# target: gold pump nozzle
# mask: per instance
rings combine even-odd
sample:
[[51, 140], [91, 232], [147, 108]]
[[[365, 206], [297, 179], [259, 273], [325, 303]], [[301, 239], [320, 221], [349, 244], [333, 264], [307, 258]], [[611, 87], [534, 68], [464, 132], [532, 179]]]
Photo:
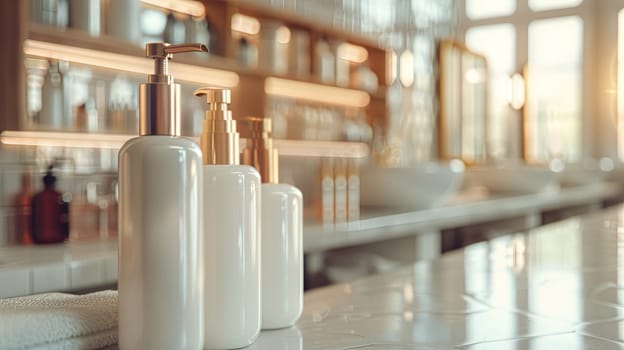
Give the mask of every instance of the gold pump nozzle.
[[236, 121], [232, 119], [232, 114], [228, 106], [231, 101], [231, 94], [229, 89], [215, 88], [206, 87], [198, 89], [193, 93], [197, 96], [205, 96], [209, 106], [205, 113], [200, 140], [200, 146], [203, 153], [203, 163], [208, 164], [235, 165], [239, 164], [239, 136], [236, 126]]
[[177, 53], [203, 51], [207, 51], [205, 45], [197, 43], [191, 44], [172, 45], [165, 43], [147, 43], [145, 49], [146, 57], [154, 58], [154, 74], [148, 75], [148, 82], [140, 85], [139, 94], [139, 133], [141, 136], [150, 135], [159, 135], [180, 136], [180, 105], [179, 101], [180, 89], [180, 85], [174, 83], [173, 76], [169, 75], [168, 66], [168, 61]]

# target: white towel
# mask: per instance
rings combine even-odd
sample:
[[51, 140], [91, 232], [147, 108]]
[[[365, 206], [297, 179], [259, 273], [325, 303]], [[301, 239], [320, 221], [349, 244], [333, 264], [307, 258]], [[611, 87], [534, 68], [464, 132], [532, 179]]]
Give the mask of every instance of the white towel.
[[76, 350], [105, 348], [117, 344], [117, 291], [104, 291], [85, 295], [74, 295], [58, 293], [53, 293], [6, 299], [0, 299], [0, 350], [37, 349], [67, 349]]

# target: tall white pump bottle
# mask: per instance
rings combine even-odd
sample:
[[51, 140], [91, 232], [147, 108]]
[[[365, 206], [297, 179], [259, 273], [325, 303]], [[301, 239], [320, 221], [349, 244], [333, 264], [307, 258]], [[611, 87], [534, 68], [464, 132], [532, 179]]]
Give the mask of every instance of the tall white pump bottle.
[[243, 347], [253, 343], [259, 334], [261, 317], [260, 291], [260, 226], [260, 178], [258, 172], [252, 167], [239, 164], [239, 135], [234, 121], [228, 108], [230, 101], [230, 91], [225, 89], [203, 88], [194, 92], [198, 96], [206, 96], [209, 107], [205, 114], [200, 141], [203, 155], [204, 197], [204, 282], [204, 340], [206, 349], [231, 349]]
[[140, 85], [140, 136], [125, 142], [119, 153], [119, 262], [118, 281], [119, 303], [119, 346], [121, 350], [132, 349], [182, 349], [197, 350], [202, 348], [202, 284], [201, 223], [202, 191], [201, 150], [193, 141], [180, 137], [179, 95], [180, 85], [174, 83], [167, 64], [173, 53], [206, 50], [202, 44], [172, 45], [161, 43], [146, 44], [146, 54], [155, 60], [155, 73], [149, 76], [148, 83]]
[[271, 119], [247, 117], [239, 121], [239, 128], [243, 137], [247, 139], [246, 146], [243, 152], [243, 163], [254, 166], [260, 173], [263, 184], [261, 193], [262, 199], [261, 241], [262, 259], [262, 329], [274, 329], [292, 326], [301, 315], [303, 307], [303, 253], [302, 240], [303, 208], [302, 195], [299, 189], [291, 185], [278, 183], [278, 155], [270, 137], [271, 127]]

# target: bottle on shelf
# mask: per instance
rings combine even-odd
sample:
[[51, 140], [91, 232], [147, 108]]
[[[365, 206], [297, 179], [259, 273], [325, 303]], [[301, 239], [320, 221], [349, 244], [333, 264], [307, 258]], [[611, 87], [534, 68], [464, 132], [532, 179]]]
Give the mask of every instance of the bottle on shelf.
[[337, 40], [332, 42], [335, 54], [335, 82], [337, 86], [345, 87], [349, 86], [350, 80], [350, 63], [347, 59], [343, 58], [340, 52], [342, 51], [345, 44], [341, 41]]
[[32, 0], [30, 4], [31, 13], [31, 17], [34, 22], [63, 28], [67, 26], [68, 22], [68, 5], [67, 0]]
[[183, 43], [186, 37], [186, 30], [185, 21], [179, 20], [173, 12], [170, 12], [167, 17], [165, 28], [163, 34], [163, 40], [168, 43], [173, 44], [178, 44]]
[[288, 72], [288, 47], [290, 40], [290, 30], [279, 22], [266, 20], [262, 22], [261, 29], [259, 36], [259, 44], [258, 65], [268, 71], [282, 74]]
[[301, 30], [291, 30], [289, 49], [289, 72], [295, 76], [305, 78], [310, 75], [310, 38], [308, 32]]
[[328, 84], [333, 84], [336, 82], [335, 71], [335, 56], [331, 49], [331, 47], [325, 36], [322, 36], [316, 43], [314, 48], [315, 54], [315, 73], [316, 77], [320, 82]]
[[347, 171], [346, 160], [341, 158], [335, 159], [334, 180], [334, 221], [335, 225], [342, 228], [347, 223], [348, 217], [347, 205], [348, 199], [348, 194]]
[[347, 167], [347, 218], [349, 222], [357, 221], [360, 217], [360, 187], [359, 168], [358, 163], [356, 159], [349, 159]]
[[239, 62], [242, 66], [250, 68], [257, 66], [258, 56], [258, 51], [255, 45], [251, 44], [245, 37], [240, 37], [238, 44], [238, 54]]
[[12, 229], [15, 233], [13, 243], [17, 243], [23, 245], [29, 245], [33, 244], [31, 229], [31, 207], [32, 185], [30, 172], [25, 171], [21, 174], [20, 181], [20, 190], [13, 198], [11, 202], [14, 209], [14, 221]]
[[254, 168], [246, 165], [239, 165], [239, 136], [236, 123], [228, 107], [231, 100], [230, 90], [214, 88], [201, 88], [194, 93], [198, 96], [205, 96], [209, 107], [205, 114], [200, 142], [203, 155], [204, 201], [203, 216], [204, 220], [203, 239], [205, 262], [203, 267], [205, 284], [204, 291], [204, 348], [209, 349], [232, 349], [247, 346], [253, 343], [259, 334], [261, 323], [260, 244], [260, 176]]
[[69, 0], [69, 19], [68, 23], [69, 27], [80, 29], [93, 36], [99, 36], [101, 29], [101, 0]]
[[[190, 17], [184, 21], [185, 29], [185, 42], [196, 42], [204, 44], [211, 53], [211, 43], [210, 45], [211, 38], [208, 25], [206, 20], [202, 17]], [[202, 55], [199, 52], [198, 55]]]
[[118, 280], [119, 302], [119, 345], [121, 349], [187, 349], [198, 350], [202, 348], [202, 301], [201, 294], [203, 280], [200, 276], [202, 260], [200, 234], [202, 219], [202, 192], [201, 151], [195, 142], [180, 136], [180, 112], [179, 97], [180, 85], [175, 83], [168, 71], [168, 61], [174, 53], [204, 51], [206, 46], [198, 44], [170, 45], [163, 43], [146, 44], [146, 56], [154, 59], [155, 73], [148, 76], [148, 82], [140, 85], [140, 136], [127, 141], [119, 151], [119, 275]]
[[62, 193], [56, 190], [56, 178], [53, 173], [53, 166], [50, 165], [43, 179], [44, 189], [33, 196], [31, 203], [31, 229], [32, 239], [35, 244], [51, 244], [64, 242], [69, 236], [69, 201]]
[[41, 97], [42, 101], [41, 109], [39, 113], [38, 126], [43, 129], [61, 129], [65, 127], [64, 123], [65, 117], [65, 103], [63, 81], [60, 64], [58, 61], [49, 61], [48, 74], [47, 74], [42, 87], [42, 93]]
[[90, 181], [85, 184], [81, 184], [78, 193], [72, 197], [72, 211], [70, 217], [70, 227], [71, 225], [70, 238], [71, 241], [78, 241], [93, 240], [99, 238], [99, 228], [100, 224], [99, 219], [100, 210], [97, 201], [97, 186], [95, 182]]
[[140, 19], [141, 7], [140, 0], [108, 0], [106, 10], [106, 34], [135, 44], [139, 44], [141, 37]]
[[329, 229], [333, 228], [334, 222], [334, 197], [335, 193], [334, 191], [335, 187], [334, 180], [334, 163], [332, 158], [324, 158], [321, 160], [320, 199], [321, 220], [324, 228]]
[[248, 140], [242, 154], [242, 162], [255, 167], [259, 172], [262, 180], [261, 197], [261, 251], [263, 252], [261, 261], [262, 291], [262, 329], [274, 329], [292, 326], [300, 316], [303, 308], [303, 249], [302, 245], [303, 201], [301, 191], [295, 187], [287, 184], [279, 183], [278, 149], [273, 148], [271, 136], [271, 119], [247, 117], [239, 121], [241, 135]]

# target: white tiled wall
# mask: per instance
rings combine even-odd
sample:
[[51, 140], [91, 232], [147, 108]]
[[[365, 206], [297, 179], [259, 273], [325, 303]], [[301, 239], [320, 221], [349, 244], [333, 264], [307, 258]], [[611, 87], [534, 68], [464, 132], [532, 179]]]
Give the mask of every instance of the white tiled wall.
[[66, 265], [62, 263], [56, 263], [58, 264], [53, 264], [34, 267], [32, 270], [32, 294], [47, 292], [68, 290], [69, 286], [68, 270]]
[[31, 271], [27, 268], [18, 268], [4, 269], [0, 268], [0, 298], [14, 297], [17, 296], [31, 294], [32, 287], [31, 282]]
[[72, 262], [70, 265], [70, 285], [72, 289], [88, 288], [101, 283], [104, 281], [104, 260], [98, 259], [94, 260]]

